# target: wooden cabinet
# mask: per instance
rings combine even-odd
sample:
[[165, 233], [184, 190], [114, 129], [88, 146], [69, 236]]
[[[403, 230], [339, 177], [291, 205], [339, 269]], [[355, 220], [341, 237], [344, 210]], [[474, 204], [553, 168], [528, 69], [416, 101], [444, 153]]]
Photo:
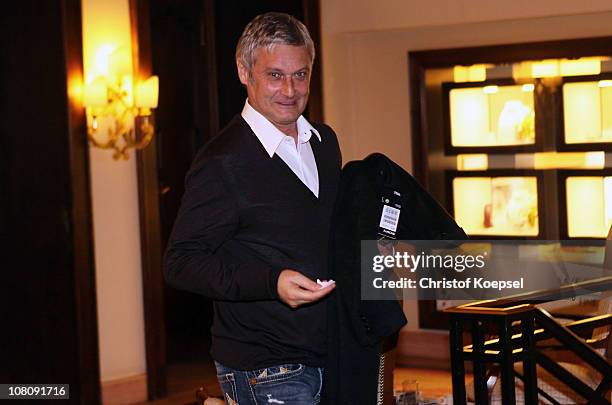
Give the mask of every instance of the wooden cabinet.
[[[589, 38], [572, 40], [412, 52], [408, 56], [409, 61], [413, 174], [437, 200], [441, 202], [473, 239], [514, 239], [603, 240], [612, 221], [612, 161], [608, 155], [612, 150], [612, 38]], [[433, 301], [420, 301], [419, 306], [419, 325], [424, 328], [446, 328], [447, 320]]]

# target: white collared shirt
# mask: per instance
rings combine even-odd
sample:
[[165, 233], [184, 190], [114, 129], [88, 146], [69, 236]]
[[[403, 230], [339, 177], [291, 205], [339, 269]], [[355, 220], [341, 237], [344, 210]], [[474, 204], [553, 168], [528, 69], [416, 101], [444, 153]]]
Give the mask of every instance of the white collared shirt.
[[301, 115], [297, 120], [298, 141], [296, 146], [296, 143], [292, 137], [286, 135], [276, 127], [260, 113], [250, 106], [247, 99], [243, 109], [241, 115], [253, 131], [271, 158], [276, 154], [279, 156], [311, 192], [318, 198], [319, 192], [319, 181], [317, 168], [315, 158], [309, 141], [313, 133], [321, 140], [319, 132]]

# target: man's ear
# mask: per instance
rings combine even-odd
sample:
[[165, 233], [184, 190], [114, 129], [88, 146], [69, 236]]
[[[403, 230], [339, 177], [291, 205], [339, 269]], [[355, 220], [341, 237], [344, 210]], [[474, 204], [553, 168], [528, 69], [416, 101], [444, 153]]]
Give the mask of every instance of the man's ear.
[[246, 86], [249, 78], [249, 73], [247, 68], [238, 60], [236, 60], [236, 62], [239, 78], [241, 83]]

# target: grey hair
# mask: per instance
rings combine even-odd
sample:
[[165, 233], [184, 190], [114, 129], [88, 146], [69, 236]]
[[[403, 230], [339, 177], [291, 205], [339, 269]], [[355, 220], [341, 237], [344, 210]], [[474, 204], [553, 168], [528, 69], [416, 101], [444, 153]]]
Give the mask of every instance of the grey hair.
[[263, 48], [270, 50], [276, 45], [280, 44], [306, 47], [310, 57], [311, 65], [314, 60], [315, 54], [314, 44], [305, 25], [294, 17], [285, 13], [273, 12], [269, 12], [257, 16], [246, 26], [238, 42], [236, 49], [236, 60], [240, 62], [246, 68], [250, 76], [255, 62], [255, 52], [257, 48]]

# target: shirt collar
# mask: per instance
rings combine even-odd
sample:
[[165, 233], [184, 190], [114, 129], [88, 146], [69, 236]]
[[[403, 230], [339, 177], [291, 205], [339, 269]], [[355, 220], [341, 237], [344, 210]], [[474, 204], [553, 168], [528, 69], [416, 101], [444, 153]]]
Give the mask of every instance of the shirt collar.
[[[266, 118], [252, 107], [250, 105], [247, 98], [243, 109], [241, 115], [250, 127], [263, 146], [271, 158], [273, 156], [286, 135], [275, 126]], [[318, 131], [301, 115], [297, 120], [298, 140], [301, 144], [309, 141], [313, 132], [321, 142], [321, 137]]]

